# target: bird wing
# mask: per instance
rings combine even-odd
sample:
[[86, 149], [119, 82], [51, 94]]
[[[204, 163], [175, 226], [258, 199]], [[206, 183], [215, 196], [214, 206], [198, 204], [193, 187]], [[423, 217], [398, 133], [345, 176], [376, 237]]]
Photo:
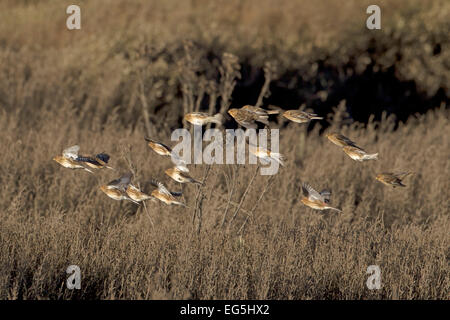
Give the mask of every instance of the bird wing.
[[321, 191], [320, 194], [323, 198], [325, 203], [330, 203], [331, 193], [331, 191], [326, 189], [325, 189]]
[[335, 136], [337, 140], [341, 141], [342, 142], [348, 146], [351, 146], [359, 148], [360, 147], [357, 147], [355, 142], [348, 138], [343, 135], [339, 134], [336, 134]]
[[73, 145], [75, 146], [72, 146], [63, 150], [63, 156], [66, 158], [70, 158], [76, 160], [77, 156], [78, 158], [78, 154], [80, 147], [77, 145]]
[[132, 176], [134, 176], [130, 172], [123, 175], [119, 178], [112, 181], [108, 183], [108, 186], [114, 187], [114, 188], [122, 190], [126, 190], [131, 181]]
[[322, 195], [314, 189], [308, 184], [307, 183], [303, 183], [302, 185], [302, 189], [305, 196], [309, 198], [308, 199], [312, 201], [317, 200], [324, 202], [324, 199]]
[[242, 109], [255, 114], [259, 116], [263, 116], [267, 115], [267, 111], [259, 107], [252, 106], [248, 105], [247, 105], [243, 107], [242, 108]]
[[160, 145], [165, 148], [170, 152], [172, 151], [172, 149], [166, 145], [162, 143], [149, 138], [148, 137], [144, 137], [144, 139], [148, 142], [152, 142], [152, 143]]
[[160, 192], [167, 195], [172, 195], [170, 191], [166, 188], [164, 184], [159, 181], [155, 180], [151, 180], [150, 182], [153, 186], [157, 187]]

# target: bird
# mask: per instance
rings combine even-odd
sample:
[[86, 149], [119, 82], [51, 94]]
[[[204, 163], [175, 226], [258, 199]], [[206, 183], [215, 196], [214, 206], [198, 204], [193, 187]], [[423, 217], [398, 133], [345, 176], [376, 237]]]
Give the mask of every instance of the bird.
[[172, 152], [172, 149], [166, 145], [160, 142], [158, 142], [154, 140], [147, 137], [144, 137], [144, 139], [148, 142], [148, 146], [154, 150], [157, 154], [165, 156], [171, 156]]
[[127, 196], [129, 197], [133, 200], [137, 202], [143, 202], [141, 201], [151, 200], [155, 201], [154, 197], [143, 192], [138, 188], [131, 184], [129, 184], [125, 192], [126, 192]]
[[240, 125], [248, 129], [256, 129], [257, 127], [256, 121], [264, 124], [268, 126], [269, 124], [268, 119], [268, 115], [266, 114], [259, 114], [255, 112], [243, 108], [237, 109], [239, 108], [233, 108], [228, 110], [228, 114], [233, 117], [234, 120]]
[[131, 173], [125, 173], [119, 178], [111, 181], [105, 185], [100, 186], [100, 189], [109, 197], [115, 200], [128, 200], [136, 204], [139, 204], [139, 202], [131, 198], [126, 192], [131, 181], [132, 175]]
[[378, 153], [373, 154], [369, 154], [367, 153], [362, 149], [358, 147], [348, 146], [344, 146], [342, 149], [349, 157], [356, 161], [360, 161], [361, 162], [369, 160], [378, 160]]
[[184, 118], [186, 121], [192, 124], [201, 126], [205, 125], [209, 123], [215, 123], [219, 125], [222, 125], [223, 121], [223, 116], [219, 113], [218, 113], [213, 116], [203, 112], [193, 112], [185, 115]]
[[264, 148], [255, 146], [254, 144], [249, 143], [249, 152], [256, 156], [257, 157], [262, 159], [266, 162], [270, 162], [270, 160], [273, 160], [277, 162], [282, 166], [284, 166], [284, 161], [285, 159], [283, 155], [279, 153], [276, 153]]
[[351, 140], [343, 135], [339, 133], [326, 133], [326, 135], [325, 135], [330, 141], [336, 145], [341, 147], [350, 146], [361, 149], [360, 147], [356, 145], [356, 143]]
[[201, 185], [203, 185], [203, 183], [191, 177], [185, 172], [178, 167], [180, 166], [175, 166], [177, 167], [170, 168], [164, 171], [170, 177], [176, 181], [180, 183], [193, 183]]
[[266, 110], [262, 108], [254, 106], [249, 105], [245, 105], [240, 109], [245, 110], [254, 113], [260, 116], [266, 116], [274, 114], [277, 114], [281, 111], [277, 110]]
[[306, 123], [312, 120], [313, 119], [321, 120], [324, 118], [322, 117], [321, 117], [316, 114], [298, 110], [288, 110], [282, 113], [282, 115], [286, 118], [294, 122], [299, 123]]
[[52, 159], [61, 165], [66, 168], [75, 169], [82, 169], [87, 171], [91, 173], [93, 173], [94, 172], [84, 166], [77, 160], [78, 156], [78, 152], [80, 148], [78, 145], [75, 145], [70, 147], [63, 150], [62, 155], [63, 156], [56, 156]]
[[88, 166], [95, 169], [99, 169], [106, 168], [110, 169], [115, 170], [115, 169], [107, 165], [108, 161], [109, 161], [110, 157], [108, 154], [104, 153], [100, 153], [93, 156], [83, 156], [81, 155], [76, 158], [77, 161], [85, 163]]
[[330, 206], [329, 203], [330, 203], [331, 191], [325, 189], [319, 193], [311, 187], [308, 183], [304, 182], [302, 185], [302, 189], [304, 197], [300, 200], [303, 204], [313, 209], [320, 210], [324, 210], [328, 209], [337, 211], [342, 213], [342, 210]]
[[183, 203], [181, 202], [176, 200], [175, 197], [178, 197], [182, 195], [181, 192], [172, 192], [167, 189], [164, 184], [158, 181], [152, 179], [151, 184], [157, 187], [157, 189], [153, 190], [151, 194], [153, 197], [163, 202], [168, 205], [170, 205], [174, 204], [183, 206], [188, 207]]
[[148, 142], [148, 146], [154, 150], [157, 154], [164, 156], [171, 156], [174, 162], [181, 171], [185, 172], [189, 172], [189, 170], [186, 165], [186, 161], [185, 161], [177, 156], [170, 147], [160, 142], [158, 142], [154, 140], [147, 137], [143, 138]]
[[399, 172], [395, 173], [389, 172], [384, 172], [386, 173], [381, 173], [376, 176], [376, 180], [377, 180], [388, 186], [392, 186], [394, 188], [399, 186], [401, 187], [405, 187], [407, 186], [402, 183], [402, 179], [406, 177], [407, 176], [412, 174], [412, 172]]

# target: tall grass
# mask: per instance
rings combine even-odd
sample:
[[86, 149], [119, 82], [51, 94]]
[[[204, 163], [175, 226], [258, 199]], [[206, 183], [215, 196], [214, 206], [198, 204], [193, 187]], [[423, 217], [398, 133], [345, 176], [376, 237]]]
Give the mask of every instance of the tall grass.
[[[341, 72], [363, 72], [368, 57], [378, 69], [396, 65], [399, 79], [413, 80], [422, 91], [431, 96], [440, 88], [448, 91], [446, 1], [433, 1], [424, 8], [421, 1], [380, 1], [386, 31], [369, 35], [364, 27], [366, 3], [331, 1], [316, 3], [282, 0], [274, 8], [273, 1], [108, 1], [108, 10], [104, 10], [105, 1], [82, 1], [82, 31], [65, 30], [65, 3], [58, 1], [1, 1], [0, 5], [0, 170], [0, 299], [448, 299], [450, 231], [449, 208], [449, 111], [446, 105], [398, 123], [390, 116], [363, 124], [350, 122], [343, 101], [327, 119], [328, 129], [315, 122], [307, 133], [306, 126], [277, 120], [273, 127], [280, 126], [280, 151], [288, 160], [274, 177], [255, 175], [256, 165], [194, 165], [189, 174], [198, 179], [205, 179], [205, 187], [184, 186], [184, 196], [189, 209], [150, 202], [146, 208], [110, 199], [100, 191], [99, 186], [117, 177], [109, 169], [92, 174], [64, 169], [50, 159], [66, 147], [78, 143], [84, 153], [109, 152], [113, 168], [134, 170], [137, 182], [143, 185], [150, 177], [167, 182], [169, 189], [178, 190], [180, 186], [162, 173], [173, 163], [149, 150], [143, 138], [147, 134], [168, 144], [171, 130], [180, 127], [183, 112], [195, 110], [227, 113], [239, 77], [245, 85], [253, 71], [239, 69], [242, 62], [264, 69], [266, 81], [253, 102], [264, 106], [271, 82], [287, 70], [296, 70], [305, 81], [323, 81], [316, 65], [322, 61], [344, 68], [347, 60], [358, 57], [354, 69]], [[318, 189], [329, 188], [333, 191], [332, 204], [343, 209], [343, 214], [313, 211], [300, 203], [301, 183], [306, 181]], [[379, 161], [356, 163], [319, 133], [338, 130], [371, 152], [379, 152]], [[406, 188], [391, 189], [374, 180], [376, 173], [398, 169], [415, 172], [405, 180]], [[65, 285], [67, 266], [74, 264], [81, 266], [81, 290], [68, 290]], [[383, 289], [370, 291], [366, 286], [368, 265], [380, 265]], [[366, 56], [372, 40], [376, 42], [373, 55]]]

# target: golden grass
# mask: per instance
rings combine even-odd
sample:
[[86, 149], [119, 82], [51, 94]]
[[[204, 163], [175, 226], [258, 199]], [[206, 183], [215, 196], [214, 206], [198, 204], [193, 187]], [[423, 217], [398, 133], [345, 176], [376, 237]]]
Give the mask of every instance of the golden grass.
[[[184, 186], [184, 198], [191, 209], [147, 202], [148, 212], [130, 203], [113, 201], [101, 192], [99, 186], [117, 177], [110, 169], [93, 174], [63, 168], [50, 159], [67, 147], [78, 143], [84, 152], [107, 152], [112, 156], [110, 165], [123, 171], [134, 165], [137, 183], [156, 178], [166, 182], [172, 191], [181, 187], [163, 174], [173, 163], [153, 152], [145, 143], [144, 134], [170, 145], [170, 130], [179, 127], [184, 112], [198, 109], [210, 100], [210, 110], [229, 108], [234, 79], [240, 74], [234, 56], [221, 54], [229, 52], [257, 67], [276, 65], [276, 71], [297, 70], [306, 80], [318, 77], [315, 61], [325, 59], [339, 67], [350, 57], [359, 57], [354, 70], [366, 65], [369, 39], [376, 39], [378, 53], [370, 57], [380, 69], [396, 64], [398, 78], [415, 81], [419, 89], [431, 95], [439, 88], [449, 89], [447, 25], [448, 1], [432, 1], [423, 9], [420, 1], [380, 1], [386, 32], [368, 35], [364, 27], [367, 2], [331, 0], [312, 4], [306, 1], [255, 1], [108, 1], [108, 11], [103, 10], [106, 1], [82, 1], [82, 31], [69, 32], [65, 28], [65, 3], [60, 1], [4, 1], [0, 5], [0, 139], [3, 148], [0, 157], [0, 299], [448, 299], [450, 231], [449, 208], [449, 112], [446, 105], [398, 124], [386, 116], [379, 122], [345, 124], [343, 103], [329, 119], [329, 131], [339, 131], [370, 152], [379, 152], [379, 161], [360, 163], [353, 161], [323, 136], [318, 124], [305, 136], [305, 126], [291, 123], [280, 129], [280, 152], [287, 157], [286, 165], [273, 177], [254, 175], [255, 166], [197, 165], [189, 173], [199, 180], [207, 174], [206, 185], [200, 193], [196, 186]], [[300, 203], [300, 186], [305, 180], [317, 189], [332, 188], [332, 204], [343, 209], [343, 214], [313, 211]], [[374, 180], [377, 173], [399, 169], [415, 172], [403, 181], [408, 187], [391, 189]], [[366, 268], [374, 263], [381, 266], [383, 289], [371, 291], [366, 288]], [[66, 267], [79, 264], [82, 274], [81, 290], [66, 290]], [[434, 55], [428, 51], [437, 42], [442, 44], [442, 53]], [[224, 61], [206, 60], [209, 53]], [[395, 52], [401, 52], [404, 58], [396, 62]], [[379, 49], [391, 46], [395, 51]]]

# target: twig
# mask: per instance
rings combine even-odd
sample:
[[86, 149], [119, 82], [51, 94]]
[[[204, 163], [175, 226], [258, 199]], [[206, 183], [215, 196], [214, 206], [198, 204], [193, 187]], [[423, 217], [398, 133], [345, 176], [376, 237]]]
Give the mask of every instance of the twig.
[[271, 183], [273, 178], [276, 175], [272, 175], [268, 180], [266, 185], [260, 196], [252, 209], [248, 215], [247, 213], [247, 216], [244, 222], [238, 231], [238, 234], [241, 234], [250, 217], [252, 217], [254, 212], [259, 204]]
[[232, 222], [233, 222], [237, 215], [242, 205], [249, 190], [260, 168], [260, 167], [259, 163], [258, 165], [253, 176], [250, 181], [242, 197], [241, 198], [239, 205], [235, 211], [233, 216], [229, 223], [229, 225], [230, 227]]

